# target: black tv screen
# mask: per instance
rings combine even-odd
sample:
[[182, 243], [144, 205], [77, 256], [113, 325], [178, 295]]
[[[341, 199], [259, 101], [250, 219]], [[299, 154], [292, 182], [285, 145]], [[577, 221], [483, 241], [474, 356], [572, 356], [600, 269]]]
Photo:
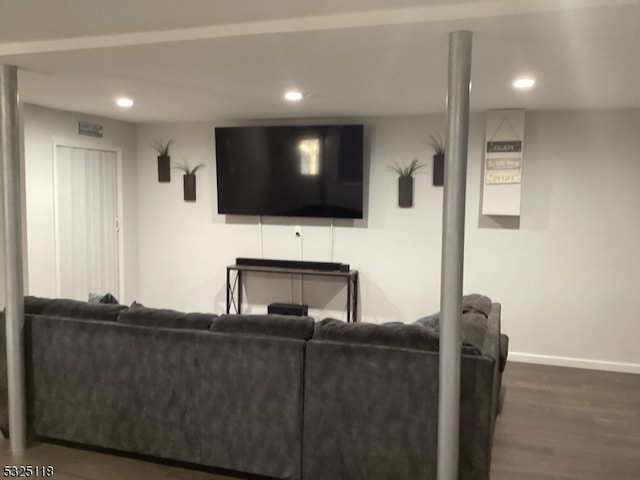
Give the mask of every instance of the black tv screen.
[[218, 205], [218, 213], [236, 215], [293, 216], [344, 218], [363, 218], [363, 125], [332, 125], [324, 126], [223, 127], [215, 129]]

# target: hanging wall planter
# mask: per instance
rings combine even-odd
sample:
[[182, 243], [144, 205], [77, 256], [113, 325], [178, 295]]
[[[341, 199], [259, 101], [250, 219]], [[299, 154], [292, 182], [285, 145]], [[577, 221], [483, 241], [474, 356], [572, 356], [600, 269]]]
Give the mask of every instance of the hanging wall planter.
[[185, 163], [184, 164], [180, 164], [175, 167], [183, 171], [184, 172], [183, 179], [183, 195], [184, 201], [191, 202], [196, 202], [196, 177], [195, 173], [205, 164], [200, 164], [192, 169]]
[[432, 182], [433, 186], [444, 186], [444, 173], [445, 157], [444, 152], [440, 154], [435, 154], [433, 157], [433, 175]]
[[171, 177], [170, 172], [170, 156], [164, 155], [160, 155], [157, 157], [158, 165], [158, 182], [170, 182]]
[[425, 167], [425, 165], [419, 162], [418, 158], [414, 158], [407, 167], [402, 167], [398, 164], [391, 165], [388, 167], [399, 175], [398, 182], [398, 206], [402, 208], [409, 208], [413, 206], [413, 184], [414, 186], [413, 176], [418, 170]]
[[183, 174], [184, 201], [189, 201], [196, 202], [196, 178], [195, 174]]
[[398, 179], [398, 206], [402, 208], [409, 208], [413, 206], [413, 186], [414, 184], [413, 177], [409, 176], [400, 176]]
[[433, 158], [432, 186], [443, 186], [444, 184], [445, 151], [443, 141], [439, 133], [435, 135], [437, 136], [429, 135], [430, 139], [429, 142], [430, 146], [434, 149], [435, 153]]
[[151, 146], [158, 154], [157, 160], [158, 166], [158, 181], [163, 183], [170, 182], [171, 178], [170, 153], [169, 155], [170, 148], [173, 143], [173, 140], [169, 140], [165, 142], [161, 140], [156, 140]]

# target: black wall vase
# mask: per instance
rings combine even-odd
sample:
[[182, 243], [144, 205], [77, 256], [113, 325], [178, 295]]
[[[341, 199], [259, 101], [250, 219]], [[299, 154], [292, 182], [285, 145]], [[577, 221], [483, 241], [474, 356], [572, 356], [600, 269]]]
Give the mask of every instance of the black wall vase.
[[404, 208], [409, 208], [413, 206], [413, 177], [409, 176], [400, 176], [398, 179], [398, 203], [399, 207]]
[[183, 174], [184, 197], [184, 201], [195, 202], [196, 200], [196, 174]]
[[444, 186], [444, 160], [445, 154], [437, 154], [433, 156], [433, 180], [432, 182], [433, 186]]
[[158, 158], [158, 181], [163, 183], [170, 182], [171, 178], [170, 156], [164, 155], [159, 155]]

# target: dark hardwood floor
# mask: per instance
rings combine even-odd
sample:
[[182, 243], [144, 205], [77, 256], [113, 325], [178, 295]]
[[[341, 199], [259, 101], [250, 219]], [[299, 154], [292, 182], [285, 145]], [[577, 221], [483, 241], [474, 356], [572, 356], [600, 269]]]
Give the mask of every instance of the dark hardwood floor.
[[494, 436], [492, 468], [492, 480], [544, 480], [548, 479], [567, 480], [640, 480], [640, 375], [626, 374], [525, 364], [509, 363], [504, 378], [507, 390], [503, 413], [498, 419]]
[[[503, 380], [508, 390], [503, 412], [497, 421], [493, 449], [492, 480], [640, 480], [640, 375], [625, 374], [514, 363], [510, 361]], [[170, 479], [197, 480], [231, 480], [235, 478], [206, 471], [192, 470], [178, 466], [48, 443], [33, 444], [22, 457], [10, 455], [7, 440], [0, 440], [0, 460], [3, 465], [53, 465], [57, 480], [123, 480]]]

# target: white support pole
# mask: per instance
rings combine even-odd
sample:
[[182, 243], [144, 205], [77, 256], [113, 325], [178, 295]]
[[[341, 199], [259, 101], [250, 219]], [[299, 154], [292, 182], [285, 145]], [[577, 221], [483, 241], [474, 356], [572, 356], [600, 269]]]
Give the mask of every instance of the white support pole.
[[461, 307], [463, 283], [465, 202], [469, 117], [469, 92], [471, 68], [472, 33], [467, 31], [450, 32], [449, 41], [448, 90], [444, 198], [441, 285], [441, 313], [439, 387], [438, 453], [437, 480], [458, 480], [460, 403], [460, 374], [462, 337], [461, 332]]
[[26, 405], [24, 351], [24, 316], [22, 238], [21, 199], [21, 187], [22, 183], [20, 163], [18, 109], [17, 72], [16, 66], [0, 65], [0, 164], [2, 168], [2, 179], [4, 206], [3, 214], [5, 266], [4, 270], [6, 298], [6, 336], [10, 448], [12, 453], [18, 454], [24, 451], [26, 444]]

